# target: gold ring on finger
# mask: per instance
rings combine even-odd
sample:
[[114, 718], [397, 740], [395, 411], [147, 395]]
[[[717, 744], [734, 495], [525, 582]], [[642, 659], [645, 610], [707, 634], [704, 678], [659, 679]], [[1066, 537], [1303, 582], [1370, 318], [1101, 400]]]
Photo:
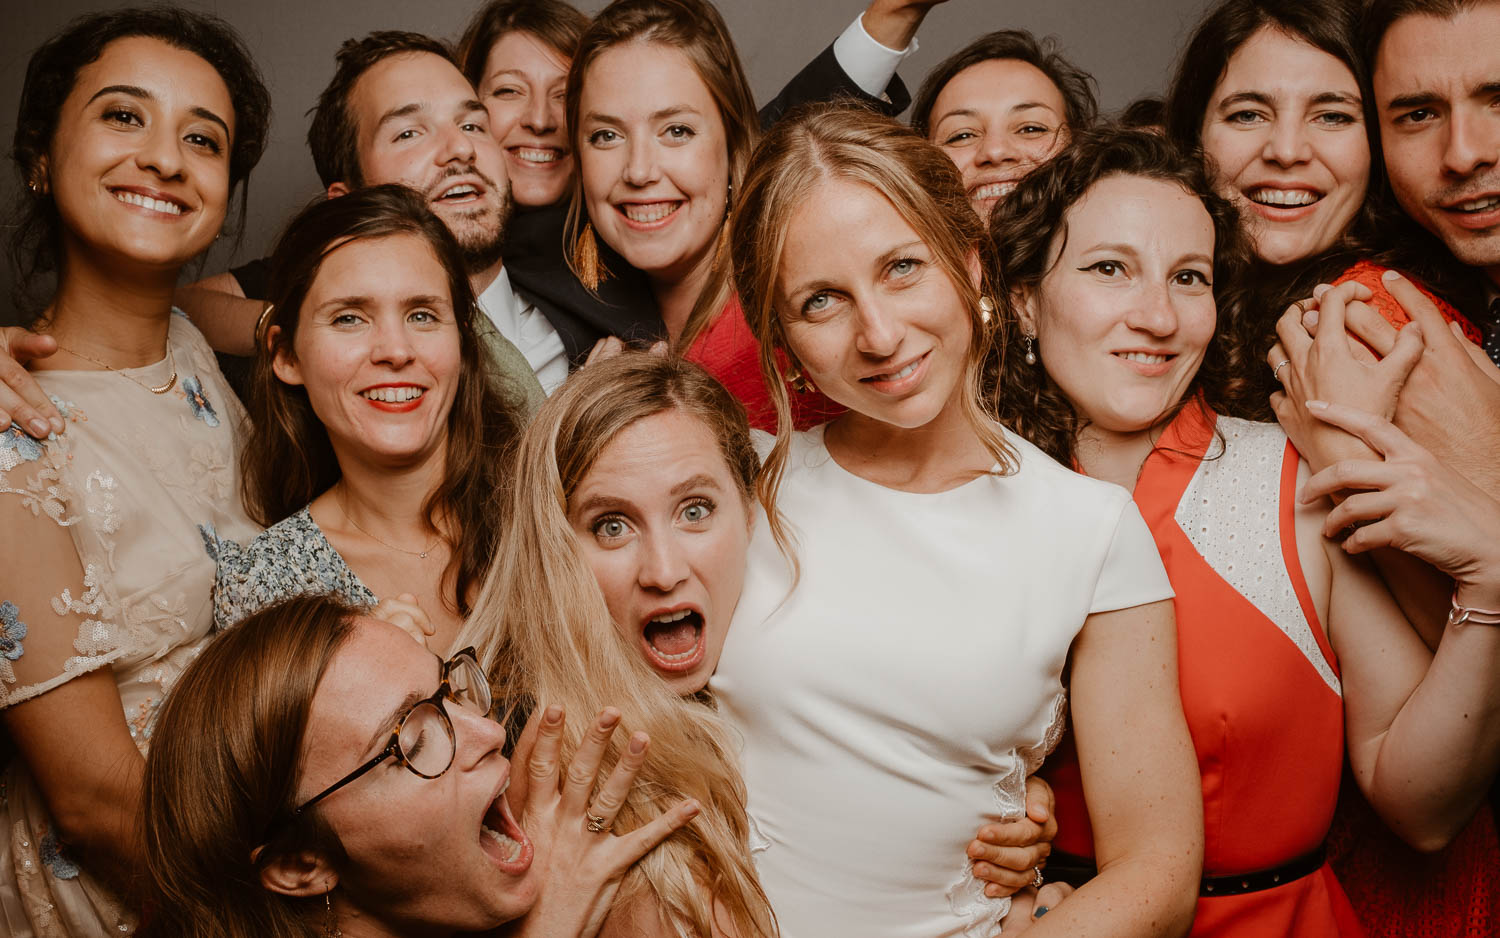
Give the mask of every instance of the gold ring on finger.
[[602, 816], [596, 815], [590, 812], [586, 812], [586, 827], [588, 831], [596, 833], [605, 833], [609, 831], [610, 827], [610, 823]]
[[1284, 359], [1273, 367], [1273, 379], [1280, 383], [1279, 373], [1282, 368], [1290, 364], [1290, 359]]
[[1044, 883], [1044, 877], [1040, 865], [1033, 866], [1033, 877], [1031, 881], [1031, 887], [1040, 889]]

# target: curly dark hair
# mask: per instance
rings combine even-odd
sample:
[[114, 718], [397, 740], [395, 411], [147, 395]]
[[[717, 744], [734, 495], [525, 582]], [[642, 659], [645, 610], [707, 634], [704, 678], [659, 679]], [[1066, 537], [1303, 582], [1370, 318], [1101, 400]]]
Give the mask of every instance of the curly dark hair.
[[301, 509], [339, 480], [342, 473], [326, 429], [314, 412], [305, 389], [281, 383], [272, 369], [275, 352], [293, 348], [303, 302], [328, 254], [351, 241], [405, 234], [423, 239], [444, 267], [459, 331], [461, 367], [448, 421], [444, 476], [423, 507], [432, 530], [440, 534], [446, 521], [452, 556], [442, 582], [452, 586], [458, 614], [469, 615], [468, 593], [479, 585], [499, 545], [502, 490], [510, 475], [509, 455], [524, 426], [524, 407], [518, 394], [507, 395], [486, 375], [486, 355], [474, 326], [480, 311], [470, 286], [461, 249], [443, 221], [432, 213], [420, 195], [402, 185], [391, 184], [361, 189], [347, 195], [313, 203], [296, 216], [279, 239], [271, 260], [271, 298], [275, 303], [268, 325], [279, 328], [274, 340], [258, 347], [247, 402], [252, 430], [241, 455], [243, 499], [248, 513], [258, 523], [269, 527]]
[[1077, 434], [1087, 423], [1042, 366], [1027, 365], [1015, 351], [1023, 337], [1020, 306], [1028, 292], [1037, 290], [1052, 267], [1057, 245], [1068, 238], [1068, 213], [1096, 183], [1113, 175], [1137, 176], [1175, 184], [1201, 201], [1212, 221], [1215, 236], [1213, 292], [1218, 312], [1218, 328], [1198, 369], [1177, 408], [1198, 397], [1219, 414], [1270, 420], [1267, 397], [1273, 388], [1262, 360], [1270, 344], [1260, 321], [1245, 308], [1254, 253], [1237, 208], [1216, 193], [1200, 152], [1183, 150], [1159, 134], [1108, 126], [1076, 136], [1070, 148], [1025, 178], [1008, 198], [996, 205], [990, 229], [1005, 282], [994, 356], [1000, 420], [1066, 466], [1074, 463]]
[[943, 88], [965, 69], [989, 60], [1014, 60], [1024, 62], [1037, 68], [1057, 87], [1063, 98], [1066, 124], [1071, 132], [1089, 128], [1097, 121], [1099, 110], [1095, 78], [1063, 57], [1053, 36], [1039, 39], [1025, 30], [1007, 29], [983, 35], [938, 64], [925, 78], [914, 101], [910, 123], [919, 134], [929, 138], [931, 113]]
[[61, 110], [82, 69], [98, 60], [111, 43], [124, 38], [141, 37], [156, 39], [197, 56], [214, 68], [227, 88], [234, 111], [234, 129], [229, 158], [230, 192], [240, 189], [234, 228], [243, 218], [248, 198], [248, 176], [264, 152], [271, 119], [271, 100], [255, 61], [238, 33], [222, 19], [206, 14], [166, 6], [125, 9], [89, 14], [76, 19], [37, 49], [28, 62], [18, 109], [11, 154], [22, 183], [23, 194], [11, 240], [10, 256], [16, 279], [16, 305], [35, 318], [40, 287], [61, 264], [63, 223], [48, 187], [31, 190], [56, 133]]

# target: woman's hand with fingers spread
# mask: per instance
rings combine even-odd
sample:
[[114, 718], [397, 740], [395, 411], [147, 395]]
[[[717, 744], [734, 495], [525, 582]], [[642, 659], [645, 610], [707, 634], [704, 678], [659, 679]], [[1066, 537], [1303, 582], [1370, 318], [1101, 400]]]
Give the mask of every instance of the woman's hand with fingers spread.
[[1057, 825], [1053, 817], [1054, 799], [1050, 786], [1036, 775], [1027, 778], [1027, 811], [1024, 817], [991, 822], [981, 827], [967, 849], [975, 878], [985, 882], [985, 895], [991, 898], [1010, 896], [1028, 886], [1034, 886], [1051, 852], [1051, 842], [1056, 837]]
[[610, 910], [620, 882], [629, 867], [699, 813], [698, 802], [689, 799], [633, 831], [619, 835], [610, 831], [646, 758], [650, 742], [644, 733], [633, 734], [613, 769], [600, 785], [600, 765], [620, 720], [620, 712], [609, 707], [600, 713], [564, 771], [559, 764], [565, 717], [561, 707], [552, 706], [543, 713], [527, 766], [528, 788], [522, 825], [534, 844], [533, 870], [541, 885], [537, 902], [513, 933], [528, 938], [589, 938], [598, 932]]
[[1379, 459], [1345, 460], [1323, 469], [1305, 483], [1301, 497], [1305, 503], [1340, 491], [1347, 494], [1342, 503], [1328, 514], [1324, 529], [1325, 536], [1341, 539], [1345, 551], [1358, 553], [1389, 546], [1424, 559], [1454, 578], [1467, 604], [1490, 609], [1500, 603], [1500, 503], [1448, 466], [1391, 423], [1348, 406], [1310, 400], [1305, 408], [1318, 419], [1358, 436], [1379, 455]]

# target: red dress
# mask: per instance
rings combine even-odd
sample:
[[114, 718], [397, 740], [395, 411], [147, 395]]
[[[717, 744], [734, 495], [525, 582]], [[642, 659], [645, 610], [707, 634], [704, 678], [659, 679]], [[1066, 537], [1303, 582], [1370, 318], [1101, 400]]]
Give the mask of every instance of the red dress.
[[[1175, 418], [1144, 465], [1133, 496], [1154, 537], [1174, 589], [1182, 701], [1202, 775], [1205, 830], [1205, 877], [1237, 875], [1281, 867], [1316, 850], [1323, 842], [1335, 811], [1344, 752], [1343, 706], [1337, 665], [1304, 580], [1293, 528], [1299, 457], [1278, 426], [1215, 416], [1204, 407], [1191, 403]], [[1266, 890], [1199, 898], [1192, 937], [1323, 938], [1363, 934], [1327, 862], [1312, 873]], [[1058, 849], [1088, 858], [1094, 853], [1072, 741], [1043, 768], [1057, 793]]]
[[[701, 332], [684, 355], [686, 359], [701, 365], [715, 377], [745, 406], [753, 428], [775, 433], [777, 426], [775, 410], [761, 371], [758, 343], [748, 326], [738, 299], [732, 297], [718, 317]], [[826, 422], [842, 413], [844, 409], [816, 391], [794, 392], [788, 387], [795, 430], [804, 430]]]
[[[1449, 847], [1432, 855], [1414, 851], [1391, 832], [1370, 807], [1351, 777], [1345, 780], [1329, 841], [1329, 856], [1335, 870], [1370, 938], [1486, 938], [1500, 934], [1500, 846], [1493, 812], [1485, 805]], [[1379, 280], [1385, 268], [1363, 261], [1346, 272], [1339, 281], [1355, 279], [1375, 291], [1374, 306], [1398, 328], [1410, 320]], [[1428, 293], [1447, 320], [1458, 322], [1470, 339], [1479, 342], [1479, 332], [1450, 305]]]

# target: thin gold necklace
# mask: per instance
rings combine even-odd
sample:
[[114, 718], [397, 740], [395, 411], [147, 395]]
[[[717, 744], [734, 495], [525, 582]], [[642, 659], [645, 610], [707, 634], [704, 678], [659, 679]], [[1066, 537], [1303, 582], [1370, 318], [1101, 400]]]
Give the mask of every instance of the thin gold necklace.
[[396, 551], [423, 559], [427, 558], [429, 554], [437, 545], [439, 541], [435, 541], [422, 551], [414, 551], [390, 544], [362, 527], [349, 513], [344, 502], [345, 494], [344, 486], [340, 485], [336, 500], [344, 517], [360, 531], [383, 546]]
[[75, 356], [99, 365], [127, 379], [153, 394], [160, 395], [171, 391], [176, 385], [178, 377], [171, 348], [168, 344], [166, 355], [171, 371], [171, 375], [166, 383], [158, 387], [151, 386], [126, 373], [121, 369], [108, 363], [73, 349], [58, 344], [59, 349]]

